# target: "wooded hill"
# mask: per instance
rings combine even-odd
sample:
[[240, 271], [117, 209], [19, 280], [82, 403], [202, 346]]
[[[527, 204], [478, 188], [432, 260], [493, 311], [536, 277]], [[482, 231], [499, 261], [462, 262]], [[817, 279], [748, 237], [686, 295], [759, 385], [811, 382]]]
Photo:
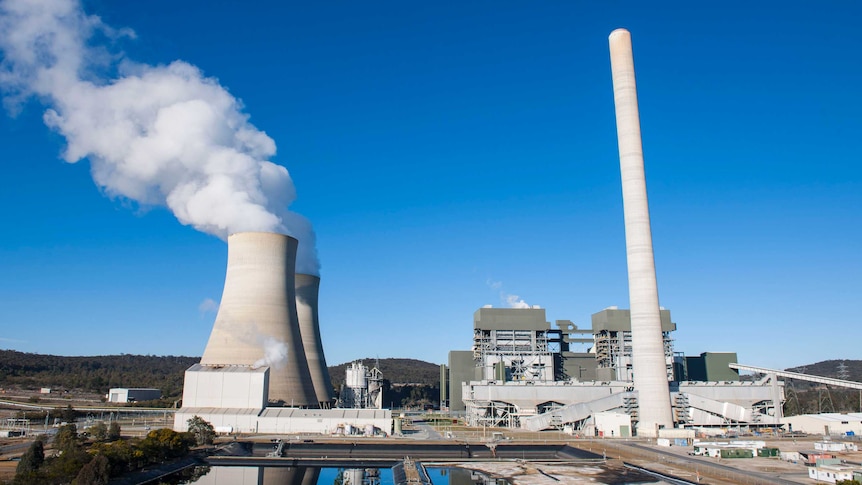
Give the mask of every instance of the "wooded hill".
[[[0, 350], [0, 388], [13, 388], [35, 389], [46, 387], [61, 390], [78, 390], [105, 394], [112, 387], [136, 387], [161, 389], [165, 398], [181, 398], [184, 372], [187, 368], [200, 361], [200, 357], [170, 356], [151, 356], [126, 354], [101, 356], [73, 357], [27, 353], [10, 350]], [[432, 387], [439, 386], [439, 365], [413, 359], [390, 358], [378, 359], [367, 358], [362, 360], [368, 368], [378, 366], [385, 380], [395, 386], [408, 383]], [[350, 363], [328, 367], [333, 385], [338, 390], [345, 379], [345, 370]]]
[[361, 362], [368, 368], [377, 367], [381, 372], [384, 380], [389, 381], [392, 385], [413, 384], [432, 386], [439, 386], [440, 380], [440, 365], [414, 359], [404, 358], [386, 358], [382, 359], [372, 358], [363, 358], [333, 366], [328, 368], [332, 381], [333, 386], [338, 390], [344, 381], [347, 367], [354, 362]]
[[[862, 412], [862, 394], [857, 390], [828, 387], [819, 384], [796, 380], [785, 381], [785, 396], [786, 400], [784, 410], [786, 415], [791, 415], [827, 412]], [[862, 382], [862, 360], [830, 360], [787, 369], [787, 371], [853, 381]]]
[[829, 360], [803, 366], [795, 367], [786, 369], [787, 371], [846, 380], [862, 382], [862, 360]]
[[193, 364], [200, 361], [199, 357], [136, 355], [127, 354], [102, 356], [74, 357], [27, 353], [10, 350], [0, 350], [0, 387], [11, 387], [37, 389], [44, 387], [60, 390], [78, 390], [103, 394], [113, 387], [133, 387], [161, 389], [165, 397], [179, 398], [182, 393], [184, 371]]

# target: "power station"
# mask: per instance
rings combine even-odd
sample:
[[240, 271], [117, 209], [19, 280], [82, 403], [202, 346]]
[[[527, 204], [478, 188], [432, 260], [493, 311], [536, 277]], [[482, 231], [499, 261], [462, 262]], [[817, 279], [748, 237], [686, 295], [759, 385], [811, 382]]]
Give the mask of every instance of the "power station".
[[[446, 389], [442, 401], [452, 414], [463, 415], [468, 424], [475, 426], [520, 428], [532, 431], [555, 429], [588, 436], [604, 433], [608, 436], [629, 436], [694, 437], [694, 428], [725, 428], [729, 426], [773, 427], [779, 425], [780, 407], [784, 399], [783, 388], [774, 375], [756, 381], [745, 381], [729, 366], [737, 361], [735, 352], [706, 352], [698, 356], [685, 357], [674, 352], [672, 333], [677, 328], [668, 309], [660, 310], [662, 361], [660, 375], [669, 389], [666, 398], [672, 411], [673, 426], [656, 428], [654, 423], [644, 424], [639, 417], [644, 407], [634, 377], [638, 372], [633, 341], [635, 336], [629, 310], [610, 307], [592, 315], [592, 329], [580, 329], [568, 320], [557, 320], [555, 327], [546, 321], [546, 310], [541, 308], [518, 309], [482, 307], [475, 312], [472, 349], [450, 351], [448, 364], [442, 373], [441, 389]], [[588, 352], [574, 352], [576, 345], [590, 345]]]
[[[737, 357], [730, 353], [705, 353], [695, 358], [674, 354], [670, 312], [659, 305], [646, 186], [631, 37], [625, 29], [612, 31], [609, 39], [623, 199], [630, 309], [607, 308], [593, 315], [590, 329], [580, 329], [569, 320], [558, 320], [554, 329], [546, 320], [544, 308], [498, 309], [484, 307], [475, 312], [472, 350], [450, 352], [448, 365], [441, 374], [441, 401], [473, 425], [518, 427], [530, 430], [565, 429], [575, 432], [607, 432], [612, 436], [688, 437], [694, 427], [779, 424], [784, 391], [774, 373], [759, 381], [742, 381], [733, 369]], [[303, 432], [332, 433], [347, 429], [391, 432], [391, 411], [382, 408], [380, 386], [367, 384], [380, 379], [359, 364], [351, 367], [336, 408], [320, 335], [318, 308], [319, 276], [295, 273], [297, 239], [277, 233], [248, 232], [229, 235], [227, 268], [221, 304], [201, 361], [186, 371], [182, 408], [176, 413], [174, 429], [185, 430], [186, 420], [196, 415], [229, 432], [289, 433]], [[587, 352], [572, 350], [577, 343], [591, 346]]]
[[[684, 428], [736, 425], [778, 426], [784, 394], [775, 374], [755, 382], [743, 382], [732, 372], [722, 374], [726, 381], [711, 381], [705, 373], [687, 373], [685, 363], [705, 363], [709, 354], [688, 358], [674, 356], [670, 333], [677, 327], [659, 304], [645, 177], [631, 38], [629, 31], [619, 28], [610, 34], [609, 41], [623, 198], [630, 309], [609, 308], [592, 316], [592, 329], [583, 331], [567, 320], [557, 321], [557, 329], [550, 328], [543, 309], [479, 309], [474, 316], [474, 339], [472, 351], [450, 351], [448, 370], [441, 380], [450, 409], [463, 412], [469, 425], [521, 427], [529, 430], [562, 429], [589, 434], [607, 432], [609, 436], [694, 437], [693, 430]], [[570, 343], [593, 343], [589, 352], [571, 353]], [[592, 333], [592, 339], [582, 337]]]

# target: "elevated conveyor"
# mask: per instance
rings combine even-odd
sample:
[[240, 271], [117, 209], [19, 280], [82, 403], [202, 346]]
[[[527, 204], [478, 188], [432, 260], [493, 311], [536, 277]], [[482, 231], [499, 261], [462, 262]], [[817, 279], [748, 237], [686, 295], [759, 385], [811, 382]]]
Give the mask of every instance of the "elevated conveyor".
[[759, 421], [759, 415], [756, 415], [751, 408], [738, 405], [733, 403], [718, 401], [693, 394], [685, 394], [685, 397], [690, 407], [708, 412], [722, 417], [733, 422], [741, 422], [750, 423]]
[[521, 427], [533, 431], [538, 431], [551, 428], [555, 425], [559, 425], [581, 421], [597, 413], [625, 407], [626, 401], [637, 397], [635, 392], [624, 392], [611, 395], [588, 402], [570, 404], [551, 411], [533, 416], [521, 418]]

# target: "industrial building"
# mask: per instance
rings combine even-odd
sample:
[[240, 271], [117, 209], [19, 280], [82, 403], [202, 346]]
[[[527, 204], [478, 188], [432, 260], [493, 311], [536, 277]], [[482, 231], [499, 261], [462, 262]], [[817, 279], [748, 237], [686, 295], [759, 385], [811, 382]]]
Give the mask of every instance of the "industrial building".
[[[585, 434], [610, 431], [614, 434], [674, 438], [693, 436], [692, 430], [683, 428], [745, 426], [780, 426], [784, 393], [776, 372], [768, 371], [758, 380], [740, 381], [734, 352], [708, 352], [692, 357], [674, 355], [672, 334], [676, 329], [669, 311], [659, 306], [658, 291], [648, 205], [631, 36], [624, 28], [611, 32], [609, 42], [621, 177], [630, 309], [610, 307], [592, 315], [590, 329], [580, 329], [569, 320], [556, 320], [556, 328], [551, 327], [542, 308], [507, 309], [481, 308], [475, 313], [472, 351], [452, 350], [441, 378], [441, 404], [454, 413], [462, 413], [470, 425], [519, 427], [530, 430], [567, 429]], [[590, 348], [576, 352], [573, 345], [588, 344]]]
[[[592, 327], [595, 346], [595, 358], [599, 369], [596, 376], [596, 380], [618, 380], [629, 381], [633, 380], [633, 367], [631, 313], [629, 310], [621, 310], [616, 307], [611, 307], [592, 315]], [[673, 347], [670, 333], [676, 330], [676, 325], [670, 320], [670, 311], [661, 308], [660, 315], [662, 342], [664, 353], [665, 370], [668, 380], [673, 380], [673, 364], [674, 360]]]
[[106, 397], [108, 402], [119, 403], [140, 402], [144, 401], [157, 400], [161, 398], [162, 393], [160, 389], [142, 388], [111, 388]]
[[383, 409], [383, 379], [381, 371], [377, 367], [369, 368], [361, 362], [352, 362], [345, 371], [345, 381], [341, 388], [337, 407], [353, 409]]
[[813, 434], [836, 435], [845, 435], [862, 436], [862, 413], [824, 413], [820, 414], [809, 414], [783, 417], [782, 423], [787, 425], [786, 428], [791, 431]]
[[730, 367], [730, 364], [738, 362], [737, 354], [733, 352], [705, 352], [697, 356], [687, 356], [680, 359], [676, 359], [675, 364], [679, 363], [682, 367], [677, 366], [675, 370], [678, 380], [693, 381], [740, 381], [738, 370]]
[[480, 378], [486, 380], [531, 381], [545, 381], [554, 380], [556, 374], [554, 359], [549, 347], [550, 333], [543, 311], [533, 311], [529, 310], [515, 312], [485, 307], [476, 312], [474, 318], [474, 332], [473, 347], [474, 359], [480, 369]]
[[[450, 351], [448, 364], [442, 374], [441, 387], [446, 388], [444, 405], [453, 413], [463, 414], [470, 425], [519, 427], [532, 430], [568, 429], [574, 432], [624, 436], [633, 433], [639, 421], [639, 396], [633, 382], [630, 312], [611, 307], [592, 315], [593, 329], [580, 329], [569, 320], [558, 320], [554, 329], [546, 319], [546, 311], [540, 308], [519, 309], [482, 307], [474, 313], [473, 348], [469, 351]], [[773, 375], [757, 381], [740, 381], [738, 372], [727, 365], [737, 360], [734, 353], [706, 353], [693, 357], [674, 356], [672, 333], [676, 328], [669, 310], [662, 309], [663, 375], [669, 386], [668, 401], [672, 407], [675, 427], [778, 426], [774, 404], [783, 402], [783, 388]], [[590, 344], [587, 352], [572, 352], [574, 344]]]

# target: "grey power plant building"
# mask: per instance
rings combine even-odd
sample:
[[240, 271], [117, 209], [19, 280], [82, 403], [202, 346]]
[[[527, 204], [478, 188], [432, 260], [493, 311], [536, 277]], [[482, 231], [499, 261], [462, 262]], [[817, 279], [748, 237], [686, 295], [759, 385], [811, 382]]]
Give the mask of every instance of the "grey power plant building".
[[[441, 385], [450, 412], [464, 415], [470, 425], [517, 427], [529, 430], [564, 429], [587, 434], [601, 430], [610, 415], [618, 426], [604, 431], [621, 437], [635, 430], [642, 436], [655, 433], [654, 425], [645, 431], [640, 428], [640, 397], [631, 375], [638, 370], [633, 361], [632, 331], [629, 311], [612, 307], [592, 314], [593, 329], [580, 329], [569, 320], [557, 320], [554, 326], [547, 322], [545, 309], [505, 309], [484, 307], [474, 313], [473, 345], [471, 350], [450, 351], [448, 364], [441, 373]], [[692, 357], [684, 357], [673, 352], [672, 332], [676, 329], [669, 310], [661, 309], [663, 358], [662, 377], [668, 384], [674, 423], [678, 428], [742, 426], [774, 426], [778, 424], [775, 408], [783, 403], [783, 389], [773, 377], [752, 381], [740, 381], [738, 373], [727, 366], [736, 360], [736, 354], [708, 352]], [[684, 437], [692, 430], [665, 428], [659, 430], [660, 435]], [[574, 345], [590, 345], [586, 352], [573, 352]]]

